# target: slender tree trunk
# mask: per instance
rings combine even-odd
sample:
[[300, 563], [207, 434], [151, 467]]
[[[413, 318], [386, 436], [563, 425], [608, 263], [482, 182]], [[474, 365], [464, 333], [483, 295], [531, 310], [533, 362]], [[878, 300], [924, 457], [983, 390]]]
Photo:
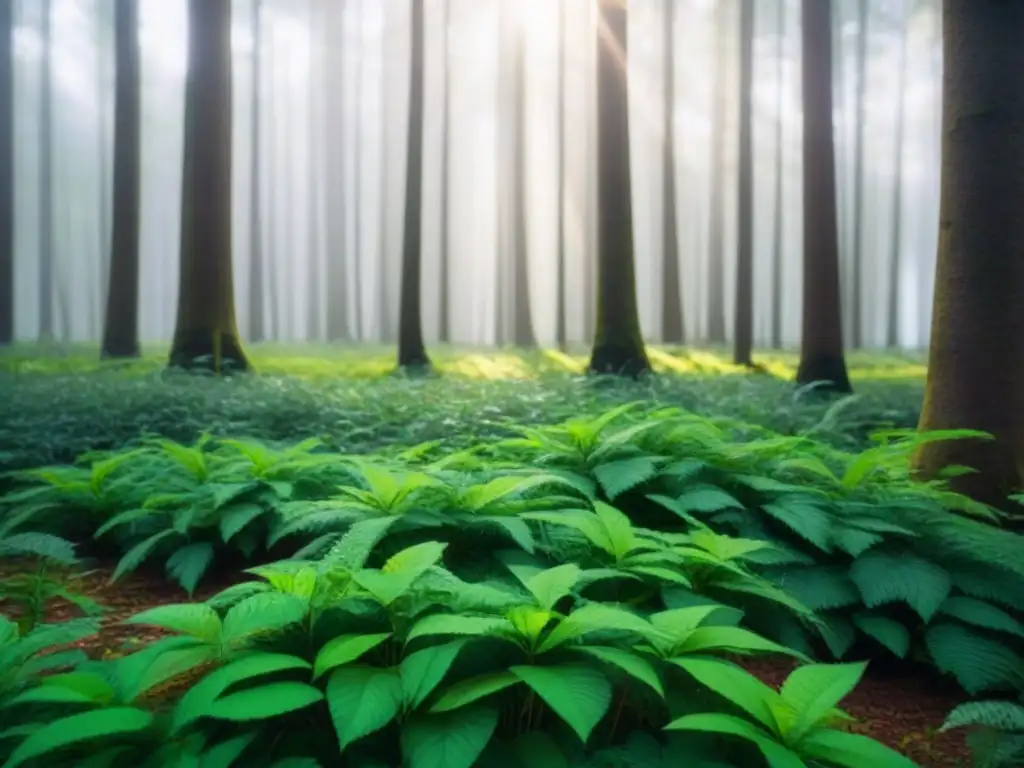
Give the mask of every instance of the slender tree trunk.
[[249, 366], [240, 343], [235, 315], [232, 273], [231, 201], [232, 197], [232, 103], [231, 0], [189, 0], [188, 78], [186, 83], [182, 193], [181, 271], [176, 327], [169, 362], [174, 367], [211, 369], [216, 373], [246, 370]]
[[739, 126], [738, 232], [734, 342], [734, 361], [737, 365], [752, 366], [753, 330], [753, 136], [752, 113], [754, 6], [753, 0], [740, 0], [740, 61]]
[[852, 392], [846, 368], [843, 347], [836, 192], [835, 151], [832, 120], [832, 50], [831, 23], [832, 3], [819, 0], [802, 0], [803, 65], [802, 69], [804, 138], [803, 142], [804, 208], [803, 222], [804, 232], [803, 308], [801, 357], [796, 379], [799, 384], [822, 383], [834, 391]]
[[360, 299], [364, 290], [362, 273], [364, 253], [362, 218], [362, 204], [363, 168], [364, 164], [362, 110], [365, 49], [363, 43], [364, 13], [365, 6], [363, 0], [356, 0], [355, 5], [356, 27], [359, 42], [357, 50], [353, 100], [355, 108], [354, 120], [353, 163], [354, 173], [353, 240], [355, 251], [352, 263], [352, 279], [355, 287], [354, 296], [355, 309], [354, 318], [354, 331], [358, 341], [364, 341], [366, 337], [363, 316], [363, 304]]
[[314, 151], [320, 144], [320, 133], [318, 129], [319, 107], [318, 100], [319, 86], [317, 73], [320, 69], [321, 50], [316, 30], [320, 29], [325, 21], [321, 3], [313, 2], [309, 8], [311, 59], [311, 71], [308, 83], [309, 117], [307, 154], [308, 170], [307, 197], [308, 201], [309, 261], [307, 289], [308, 295], [307, 320], [307, 341], [319, 341], [321, 337], [321, 283], [320, 264], [321, 242], [321, 169], [315, 160]]
[[[266, 171], [260, 172], [261, 197], [261, 218], [265, 218], [267, 227], [259, 229], [267, 235], [261, 242], [261, 284], [265, 285], [265, 291], [261, 296], [261, 303], [265, 298], [263, 340], [281, 341], [284, 331], [284, 318], [279, 281], [278, 256], [279, 252], [278, 239], [279, 222], [278, 217], [280, 195], [277, 150], [279, 143], [279, 131], [276, 117], [278, 110], [278, 92], [276, 72], [276, 42], [271, 34], [269, 45], [262, 46], [261, 52], [266, 56], [266, 67], [261, 69], [261, 81], [265, 71], [267, 84], [265, 109], [260, 110], [269, 116], [266, 127], [267, 140]], [[267, 180], [265, 201], [262, 200], [263, 194], [264, 176]]]
[[528, 202], [526, 169], [528, 160], [526, 139], [527, 131], [525, 25], [519, 24], [515, 32], [514, 89], [514, 152], [515, 162], [513, 170], [514, 200], [514, 256], [513, 269], [514, 299], [513, 341], [516, 347], [533, 349], [537, 344], [532, 318], [529, 277], [529, 251], [527, 213]]
[[253, 57], [252, 68], [253, 97], [251, 104], [251, 148], [250, 243], [251, 262], [249, 272], [249, 337], [251, 342], [257, 343], [265, 340], [264, 321], [264, 258], [262, 236], [263, 231], [262, 198], [261, 137], [262, 59], [263, 54], [262, 35], [262, 10], [263, 0], [252, 0]]
[[54, 248], [55, 215], [53, 205], [53, 136], [52, 103], [53, 94], [52, 81], [52, 0], [42, 0], [41, 11], [42, 15], [41, 32], [42, 51], [40, 60], [41, 72], [39, 143], [39, 209], [40, 213], [39, 280], [39, 339], [45, 341], [52, 341], [54, 337], [54, 295], [55, 291]]
[[407, 146], [407, 173], [402, 265], [398, 350], [398, 367], [404, 369], [429, 369], [431, 365], [423, 339], [421, 304], [422, 238], [422, 178], [423, 152], [425, 27], [424, 0], [412, 0], [412, 38], [409, 119]]
[[137, 357], [140, 353], [138, 334], [138, 300], [140, 263], [141, 147], [141, 104], [140, 55], [138, 41], [138, 0], [116, 0], [115, 12], [116, 79], [115, 84], [113, 218], [105, 322], [101, 353], [103, 357], [116, 358]]
[[675, 131], [674, 121], [675, 113], [675, 8], [677, 0], [664, 0], [664, 27], [663, 32], [664, 110], [663, 177], [663, 207], [662, 316], [662, 341], [666, 343], [679, 344], [685, 341], [684, 322], [680, 284], [679, 243], [677, 215]]
[[906, 5], [903, 6], [901, 41], [900, 46], [898, 82], [898, 99], [896, 121], [896, 133], [894, 145], [894, 164], [895, 186], [894, 192], [891, 252], [887, 308], [887, 346], [892, 349], [899, 348], [899, 297], [901, 261], [903, 198], [903, 167], [902, 156], [905, 127], [905, 96], [909, 24], [906, 15]]
[[851, 325], [850, 332], [851, 346], [856, 349], [862, 346], [863, 323], [862, 318], [864, 246], [864, 155], [866, 116], [865, 104], [866, 98], [868, 22], [869, 5], [868, 0], [858, 0], [857, 90], [856, 94], [854, 180], [853, 248], [851, 266]]
[[14, 96], [13, 67], [13, 2], [0, 2], [0, 345], [11, 344], [14, 339], [14, 181], [13, 102]]
[[328, 211], [327, 221], [326, 276], [328, 286], [326, 311], [327, 321], [327, 338], [329, 342], [337, 342], [349, 337], [351, 333], [347, 317], [347, 274], [345, 268], [345, 214], [346, 216], [344, 131], [344, 98], [339, 84], [344, 82], [344, 58], [335, 42], [336, 36], [344, 33], [344, 1], [329, 6], [328, 17], [330, 23], [325, 24], [324, 41], [329, 70], [333, 76], [324, 79], [325, 92], [324, 97], [328, 119], [324, 128], [337, 128], [338, 136], [327, 142], [326, 153], [328, 172], [325, 179]]
[[1024, 135], [1024, 89], [1018, 76], [1024, 69], [1024, 4], [994, 0], [946, 3], [943, 15], [945, 60], [940, 229], [930, 356], [920, 430], [974, 429], [991, 433], [993, 441], [949, 441], [924, 445], [915, 460], [919, 472], [930, 478], [949, 465], [968, 466], [978, 472], [954, 477], [952, 487], [986, 503], [1002, 504], [1007, 494], [1024, 484], [1024, 349], [1019, 342], [1024, 335]]
[[724, 248], [725, 222], [723, 183], [725, 172], [725, 150], [724, 131], [726, 116], [727, 26], [729, 3], [718, 3], [715, 10], [716, 22], [716, 56], [714, 72], [714, 100], [711, 147], [712, 165], [709, 214], [710, 218], [707, 317], [708, 326], [707, 333], [708, 341], [713, 344], [724, 344], [726, 340], [724, 293], [725, 252]]
[[776, 55], [776, 119], [775, 142], [775, 175], [771, 286], [772, 291], [771, 340], [773, 349], [782, 349], [782, 304], [783, 282], [783, 195], [784, 191], [783, 180], [783, 78], [784, 46], [786, 27], [786, 4], [789, 0], [778, 0], [778, 29]]
[[557, 347], [564, 352], [567, 348], [566, 287], [566, 252], [565, 199], [567, 190], [566, 173], [566, 81], [567, 59], [566, 31], [567, 25], [567, 3], [563, 1], [559, 3], [557, 40], [558, 52], [557, 91], [556, 102], [558, 113], [557, 121], [558, 165], [557, 194], [558, 194], [556, 215], [557, 223], [556, 280], [556, 325], [555, 334]]
[[450, 0], [444, 0], [443, 9], [443, 52], [444, 86], [442, 114], [443, 125], [442, 130], [440, 210], [440, 296], [439, 300], [440, 328], [440, 339], [447, 344], [452, 342], [450, 295], [451, 265], [450, 210], [450, 193], [451, 105], [450, 92], [451, 87], [450, 64], [450, 27], [451, 5]]
[[[116, 21], [112, 25], [106, 5], [98, 4], [96, 10], [96, 68], [98, 135], [99, 177], [99, 231], [100, 275], [98, 292], [90, 295], [98, 295], [100, 299], [98, 307], [106, 307], [108, 299], [107, 294], [109, 286], [111, 263], [112, 217], [110, 148], [108, 144], [109, 122], [106, 93], [108, 71], [106, 54], [108, 37], [108, 26], [116, 26]], [[90, 323], [96, 322], [91, 316]]]
[[651, 368], [644, 348], [637, 306], [635, 274], [635, 252], [631, 188], [630, 131], [628, 109], [627, 44], [628, 0], [597, 0], [601, 19], [597, 33], [598, 71], [598, 183], [599, 207], [597, 325], [589, 370], [596, 373], [635, 376], [650, 372]]

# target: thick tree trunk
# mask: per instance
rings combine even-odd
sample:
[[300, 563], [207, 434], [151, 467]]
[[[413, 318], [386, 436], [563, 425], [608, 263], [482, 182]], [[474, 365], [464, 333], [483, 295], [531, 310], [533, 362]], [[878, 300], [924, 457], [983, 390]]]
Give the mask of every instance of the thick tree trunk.
[[902, 156], [905, 128], [905, 90], [907, 75], [907, 57], [909, 25], [905, 5], [900, 9], [903, 11], [899, 63], [897, 94], [896, 134], [894, 144], [894, 176], [895, 176], [891, 241], [891, 251], [887, 307], [887, 330], [886, 339], [888, 348], [895, 349], [899, 346], [899, 286], [901, 266], [902, 225], [903, 215], [903, 167]]
[[778, 0], [776, 64], [775, 171], [771, 285], [772, 290], [771, 343], [774, 349], [782, 349], [783, 240], [783, 190], [783, 78], [784, 46], [786, 27], [786, 4], [789, 0]]
[[140, 258], [141, 154], [141, 94], [140, 55], [138, 43], [138, 0], [117, 0], [115, 11], [116, 80], [115, 84], [113, 214], [108, 288], [106, 292], [106, 313], [101, 353], [103, 357], [116, 358], [137, 357], [140, 353], [138, 334], [138, 303]]
[[803, 310], [801, 356], [796, 378], [799, 385], [821, 382], [834, 391], [852, 392], [846, 368], [843, 347], [838, 238], [835, 157], [832, 117], [832, 62], [831, 1], [802, 0], [803, 64], [802, 68], [804, 137], [803, 141], [804, 211], [803, 220], [804, 236]]
[[423, 341], [421, 306], [422, 234], [422, 190], [424, 95], [424, 60], [425, 38], [424, 0], [412, 0], [412, 39], [409, 118], [407, 148], [407, 178], [406, 183], [398, 348], [398, 367], [407, 370], [428, 369], [432, 366]]
[[444, 0], [443, 9], [443, 53], [444, 85], [442, 115], [441, 181], [440, 222], [440, 277], [439, 296], [440, 338], [442, 342], [452, 343], [450, 280], [451, 282], [450, 192], [451, 116], [450, 35], [451, 0]]
[[851, 280], [850, 333], [851, 346], [855, 349], [862, 347], [862, 306], [863, 296], [864, 230], [866, 223], [864, 216], [864, 154], [866, 119], [867, 52], [869, 0], [858, 0], [857, 87], [855, 113], [855, 156], [853, 204], [854, 208], [852, 225], [853, 239], [850, 276]]
[[14, 83], [13, 78], [13, 2], [0, 2], [0, 345], [11, 344], [14, 339], [14, 172], [13, 115]]
[[38, 145], [39, 149], [39, 313], [39, 340], [51, 342], [54, 338], [54, 296], [55, 292], [54, 243], [55, 221], [53, 203], [53, 132], [52, 109], [53, 90], [52, 85], [52, 0], [42, 0], [41, 44], [42, 48], [40, 60], [41, 74], [40, 104]]
[[663, 106], [664, 110], [663, 177], [663, 250], [662, 273], [662, 342], [679, 344], [685, 341], [684, 322], [680, 284], [679, 244], [677, 213], [675, 135], [674, 121], [675, 113], [675, 10], [676, 0], [664, 0], [663, 56], [664, 82]]
[[727, 45], [726, 46], [729, 3], [718, 3], [715, 10], [716, 54], [714, 69], [714, 97], [711, 150], [712, 174], [710, 188], [709, 224], [707, 322], [707, 340], [713, 344], [724, 344], [727, 336], [725, 318], [724, 296], [725, 284], [725, 251], [724, 247], [725, 223], [723, 180], [725, 173], [725, 150], [724, 131], [726, 119]]
[[232, 188], [232, 105], [231, 0], [189, 0], [189, 73], [186, 86], [182, 191], [181, 272], [176, 326], [169, 362], [173, 367], [210, 369], [217, 373], [248, 370], [249, 364], [243, 352], [236, 323], [233, 290], [231, 212]]
[[754, 0], [741, 0], [740, 9], [739, 146], [738, 210], [738, 237], [734, 342], [734, 364], [752, 367], [753, 331], [753, 136], [752, 111], [754, 13]]
[[262, 38], [262, 0], [252, 0], [252, 12], [253, 56], [252, 71], [253, 95], [251, 105], [251, 151], [250, 155], [251, 169], [250, 224], [250, 246], [251, 262], [249, 272], [249, 340], [257, 343], [265, 340], [264, 321], [264, 271], [262, 197], [261, 140], [262, 58], [263, 53]]
[[627, 40], [628, 0], [598, 0], [600, 19], [597, 32], [598, 78], [598, 247], [597, 327], [589, 367], [593, 373], [637, 376], [651, 371], [642, 338], [637, 305], [635, 275], [635, 252], [631, 190], [630, 138], [627, 64], [628, 56]]
[[916, 458], [916, 466], [925, 476], [934, 476], [946, 465], [965, 465], [978, 471], [953, 479], [953, 487], [981, 501], [998, 504], [1024, 481], [1024, 349], [1019, 342], [1024, 336], [1024, 98], [1024, 85], [1018, 75], [1024, 71], [1024, 3], [996, 0], [960, 0], [944, 4], [943, 45], [946, 55], [943, 82], [943, 126], [940, 229], [929, 365], [920, 430], [975, 429], [993, 434], [996, 440], [941, 442], [924, 446]]
[[537, 344], [532, 318], [529, 277], [529, 252], [527, 214], [528, 199], [526, 170], [527, 158], [526, 134], [527, 130], [526, 87], [525, 25], [520, 23], [515, 31], [514, 80], [514, 158], [513, 177], [514, 199], [514, 219], [513, 283], [514, 287], [513, 342], [519, 348], [535, 348]]

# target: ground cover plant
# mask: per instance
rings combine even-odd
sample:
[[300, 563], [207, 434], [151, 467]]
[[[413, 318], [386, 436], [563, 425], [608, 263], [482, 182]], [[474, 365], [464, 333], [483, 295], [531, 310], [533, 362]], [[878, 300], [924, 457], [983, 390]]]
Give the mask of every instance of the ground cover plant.
[[[153, 438], [116, 453], [85, 456], [81, 464], [23, 472], [4, 500], [4, 517], [23, 531], [73, 538], [83, 554], [118, 558], [115, 578], [151, 563], [190, 591], [226, 571], [247, 566], [259, 580], [233, 586], [207, 603], [163, 606], [131, 620], [179, 632], [123, 659], [89, 664], [36, 685], [33, 675], [19, 681], [25, 719], [3, 746], [18, 760], [80, 726], [110, 760], [130, 754], [214, 754], [241, 760], [313, 757], [328, 765], [342, 746], [351, 764], [425, 764], [428, 756], [498, 765], [554, 753], [571, 765], [657, 764], [687, 755], [711, 765], [818, 765], [826, 752], [845, 765], [900, 759], [832, 724], [832, 709], [864, 671], [856, 661], [887, 653], [918, 658], [949, 673], [972, 692], [1012, 690], [1021, 683], [1020, 609], [1006, 583], [1020, 583], [1019, 537], [998, 529], [996, 513], [907, 478], [904, 459], [913, 442], [890, 434], [874, 448], [849, 454], [811, 436], [780, 435], [751, 424], [641, 403], [549, 426], [502, 425], [505, 436], [467, 444], [403, 446], [372, 456], [321, 440], [288, 443], [203, 437], [189, 444]], [[734, 663], [755, 652], [837, 664], [804, 664], [777, 695]], [[183, 676], [189, 693], [151, 703], [144, 693]], [[325, 740], [319, 743], [263, 740], [303, 725]], [[348, 713], [367, 700], [380, 705], [374, 720], [354, 725]], [[816, 683], [824, 699], [805, 713], [797, 705]], [[62, 715], [83, 718], [45, 732], [32, 726]], [[568, 689], [590, 704], [570, 707], [556, 693]], [[402, 667], [431, 671], [422, 684]], [[274, 700], [282, 710], [260, 712], [257, 702]]]

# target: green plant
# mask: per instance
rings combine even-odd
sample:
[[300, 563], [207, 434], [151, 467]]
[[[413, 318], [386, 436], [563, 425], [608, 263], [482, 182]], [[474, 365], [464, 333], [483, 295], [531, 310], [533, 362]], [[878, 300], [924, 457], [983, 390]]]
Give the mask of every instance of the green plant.
[[971, 728], [968, 739], [973, 755], [973, 765], [977, 768], [1009, 768], [1020, 765], [1024, 757], [1024, 696], [1017, 702], [1006, 700], [987, 700], [964, 703], [955, 708], [948, 716], [942, 727], [943, 731], [958, 728]]

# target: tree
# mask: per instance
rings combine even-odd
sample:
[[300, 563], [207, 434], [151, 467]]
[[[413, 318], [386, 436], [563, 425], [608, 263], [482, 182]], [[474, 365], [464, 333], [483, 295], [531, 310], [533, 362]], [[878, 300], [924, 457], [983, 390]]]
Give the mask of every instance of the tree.
[[52, 69], [52, 0], [43, 0], [40, 6], [41, 20], [41, 54], [40, 59], [41, 77], [38, 148], [39, 154], [39, 339], [50, 342], [54, 337], [54, 302], [55, 286], [54, 247], [53, 170]]
[[898, 69], [896, 132], [894, 143], [894, 168], [895, 182], [894, 186], [890, 268], [887, 307], [887, 347], [896, 349], [899, 344], [899, 283], [901, 267], [903, 196], [903, 166], [902, 157], [905, 128], [905, 90], [907, 75], [907, 62], [909, 26], [905, 4], [900, 8], [903, 12], [900, 18], [902, 24]]
[[450, 298], [451, 265], [450, 208], [451, 96], [450, 56], [450, 19], [451, 15], [450, 0], [444, 0], [443, 9], [443, 61], [444, 83], [442, 115], [443, 124], [442, 131], [440, 209], [440, 294], [439, 298], [440, 338], [444, 343], [451, 343], [452, 339]]
[[253, 342], [260, 342], [265, 340], [264, 315], [264, 266], [262, 198], [261, 138], [262, 60], [263, 55], [262, 34], [262, 0], [252, 0], [252, 100], [250, 105], [251, 139], [250, 155], [251, 177], [249, 234], [250, 238], [249, 297], [249, 339]]
[[0, 344], [11, 344], [14, 339], [14, 179], [13, 112], [14, 89], [13, 74], [13, 3], [0, 1]]
[[784, 49], [786, 26], [786, 5], [789, 0], [777, 0], [778, 4], [776, 51], [776, 73], [775, 156], [774, 200], [771, 287], [772, 291], [771, 342], [773, 348], [778, 349], [782, 348], [782, 308], [783, 274], [783, 121], [784, 110], [783, 101], [783, 66], [785, 54]]
[[138, 37], [138, 0], [117, 0], [115, 8], [115, 55], [116, 59], [115, 88], [113, 210], [106, 311], [101, 356], [111, 358], [131, 358], [140, 355], [138, 332], [139, 250], [141, 191], [141, 82]]
[[715, 11], [716, 49], [714, 69], [713, 114], [711, 148], [711, 173], [709, 219], [709, 247], [707, 317], [707, 339], [713, 344], [724, 344], [726, 340], [726, 329], [724, 299], [725, 281], [725, 252], [724, 248], [725, 228], [725, 215], [723, 195], [723, 180], [725, 176], [725, 132], [727, 95], [727, 39], [729, 3], [717, 3]]
[[169, 361], [171, 366], [186, 368], [207, 368], [217, 373], [249, 369], [249, 364], [241, 346], [236, 322], [233, 289], [231, 209], [232, 193], [232, 97], [231, 0], [189, 0], [189, 29], [188, 70], [185, 99], [181, 224], [180, 280], [176, 325]]
[[753, 0], [741, 0], [740, 9], [739, 146], [738, 207], [738, 239], [734, 339], [734, 364], [752, 367], [753, 327], [753, 124], [752, 117], [754, 7]]
[[597, 33], [598, 167], [598, 228], [597, 323], [589, 370], [596, 373], [638, 376], [651, 370], [644, 346], [638, 314], [635, 279], [635, 251], [632, 210], [627, 50], [628, 0], [598, 0], [599, 21]]
[[852, 392], [843, 351], [834, 135], [833, 137], [831, 0], [802, 0], [802, 26], [803, 60], [802, 73], [804, 137], [803, 141], [804, 233], [803, 307], [801, 353], [796, 379], [799, 384], [821, 383], [833, 391]]
[[1024, 4], [994, 0], [946, 2], [943, 13], [944, 66], [940, 231], [927, 381], [920, 430], [978, 429], [994, 435], [993, 441], [953, 441], [925, 444], [915, 458], [916, 469], [929, 478], [951, 464], [971, 467], [978, 472], [953, 478], [953, 487], [981, 501], [998, 504], [1024, 483], [1024, 350], [1019, 342], [1024, 335], [1024, 124], [1024, 85], [1018, 76], [1024, 69]]
[[662, 341], [668, 343], [682, 343], [685, 337], [680, 284], [679, 243], [677, 213], [675, 133], [674, 121], [675, 113], [675, 15], [676, 0], [664, 0], [663, 21], [664, 118], [663, 167], [663, 252], [662, 275]]
[[864, 155], [866, 116], [867, 54], [869, 0], [858, 0], [857, 88], [855, 109], [854, 184], [853, 200], [854, 210], [852, 223], [853, 237], [851, 280], [851, 345], [855, 348], [862, 346], [862, 298], [863, 272], [864, 184]]
[[412, 0], [411, 43], [411, 69], [407, 147], [407, 162], [398, 344], [398, 368], [412, 371], [429, 369], [431, 365], [423, 339], [421, 304], [422, 238], [421, 220], [422, 216], [423, 134], [424, 110], [424, 62], [425, 40], [424, 0]]
[[558, 49], [557, 94], [557, 145], [558, 149], [557, 206], [556, 297], [556, 326], [555, 335], [558, 348], [564, 352], [567, 347], [566, 296], [566, 254], [565, 199], [567, 190], [566, 183], [566, 80], [567, 58], [566, 32], [567, 24], [567, 3], [563, 0], [558, 6], [558, 29], [556, 37]]
[[529, 273], [529, 251], [527, 217], [528, 202], [526, 169], [528, 160], [526, 138], [528, 119], [526, 104], [526, 21], [519, 17], [514, 30], [514, 65], [513, 152], [513, 202], [514, 216], [513, 237], [514, 243], [512, 280], [514, 288], [513, 321], [513, 342], [517, 347], [532, 348], [537, 346], [531, 311]]

